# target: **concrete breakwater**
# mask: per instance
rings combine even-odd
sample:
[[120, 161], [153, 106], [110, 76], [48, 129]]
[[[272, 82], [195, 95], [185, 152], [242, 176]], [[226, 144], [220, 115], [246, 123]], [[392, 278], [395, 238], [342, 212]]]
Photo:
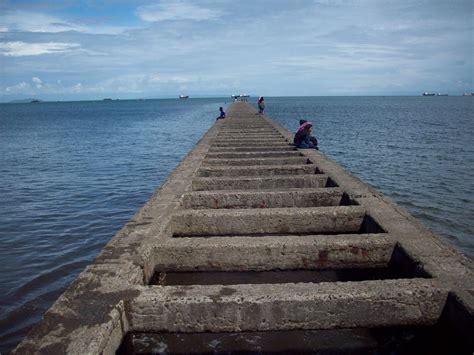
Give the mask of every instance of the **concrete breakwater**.
[[471, 351], [474, 326], [474, 270], [472, 261], [445, 244], [398, 206], [316, 151], [295, 149], [290, 143], [293, 135], [266, 117], [256, 115], [254, 109], [246, 103], [234, 103], [228, 110], [228, 118], [217, 122], [187, 156], [153, 197], [111, 241], [97, 258], [64, 293], [14, 352], [19, 353], [63, 353], [92, 354], [160, 352], [279, 351], [337, 350], [343, 352], [384, 349], [390, 346], [388, 339], [398, 338], [397, 346], [429, 348], [452, 347], [460, 351]]

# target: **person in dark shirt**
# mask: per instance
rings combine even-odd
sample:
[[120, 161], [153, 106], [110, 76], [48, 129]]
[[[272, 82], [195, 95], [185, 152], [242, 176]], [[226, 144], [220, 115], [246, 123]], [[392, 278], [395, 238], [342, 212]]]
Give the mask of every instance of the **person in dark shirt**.
[[223, 107], [219, 107], [219, 111], [220, 113], [218, 117], [215, 119], [217, 120], [221, 119], [225, 119], [226, 117], [226, 115], [223, 109]]
[[260, 97], [259, 98], [257, 102], [258, 110], [258, 114], [264, 114], [265, 106], [265, 102], [263, 97], [262, 96]]
[[303, 122], [298, 129], [294, 137], [294, 143], [297, 148], [309, 149], [308, 148], [318, 149], [317, 142], [316, 138], [312, 136], [312, 124], [307, 121], [303, 120], [299, 122]]
[[[310, 135], [310, 140], [313, 144], [315, 147], [315, 149], [318, 149], [318, 141], [316, 137], [312, 135]], [[300, 126], [309, 121], [302, 119], [299, 122]]]

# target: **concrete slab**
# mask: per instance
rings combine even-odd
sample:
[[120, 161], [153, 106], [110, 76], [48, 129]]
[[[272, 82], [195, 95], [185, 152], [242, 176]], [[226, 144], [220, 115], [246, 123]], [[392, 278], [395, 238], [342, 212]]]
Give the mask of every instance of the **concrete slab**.
[[213, 191], [192, 192], [188, 193], [183, 196], [183, 207], [186, 209], [222, 209], [245, 208], [267, 208], [290, 207], [307, 207], [330, 206], [337, 206], [341, 204], [343, 195], [342, 189], [338, 188], [318, 188], [314, 189], [292, 189], [276, 191], [221, 191], [217, 192]]
[[[365, 208], [358, 206], [340, 206], [336, 207], [296, 208], [289, 208], [222, 210], [186, 210], [174, 213], [171, 224], [174, 237], [199, 236], [210, 236], [243, 235], [249, 234], [253, 235], [278, 234], [327, 234], [356, 233], [361, 230], [366, 212]], [[225, 219], [226, 223], [218, 223]]]
[[163, 271], [238, 271], [287, 270], [338, 269], [350, 267], [358, 268], [387, 266], [391, 259], [395, 244], [387, 234], [341, 234], [339, 235], [303, 235], [296, 238], [292, 235], [262, 236], [256, 238], [252, 236], [205, 238], [194, 237], [190, 238], [175, 238], [155, 248], [154, 255], [156, 270]]
[[243, 190], [247, 189], [258, 190], [265, 190], [293, 188], [313, 188], [326, 187], [328, 180], [328, 176], [324, 174], [305, 174], [307, 175], [279, 176], [277, 175], [269, 177], [236, 177], [206, 178], [196, 178], [192, 180], [192, 191], [217, 190]]
[[210, 147], [209, 152], [258, 152], [281, 151], [294, 151], [298, 150], [293, 146], [289, 145], [267, 145], [269, 146], [249, 147], [248, 146], [242, 147]]
[[270, 146], [284, 146], [284, 147], [288, 146], [288, 142], [287, 142], [283, 140], [280, 140], [276, 139], [278, 140], [262, 141], [256, 141], [238, 142], [240, 141], [226, 142], [218, 143], [216, 142], [212, 144], [212, 147], [252, 147], [254, 148]]
[[214, 153], [210, 153], [206, 154], [205, 159], [236, 159], [267, 158], [278, 158], [299, 157], [303, 157], [300, 152], [296, 151], [266, 151], [256, 152], [246, 152]]
[[240, 166], [263, 165], [302, 165], [310, 163], [309, 159], [305, 157], [297, 157], [283, 158], [279, 157], [263, 158], [253, 158], [239, 159], [235, 158], [231, 159], [221, 159], [209, 158], [205, 157], [207, 158], [203, 161], [203, 165], [217, 165], [224, 166], [222, 165], [233, 166]]
[[229, 166], [202, 166], [199, 170], [196, 176], [205, 177], [224, 177], [247, 176], [263, 176], [286, 175], [296, 175], [315, 174], [319, 173], [318, 168], [311, 164], [303, 165], [278, 165], [256, 166], [235, 167]]
[[308, 284], [239, 285], [229, 286], [212, 285], [198, 286], [154, 286], [145, 290], [129, 303], [131, 327], [136, 331], [203, 332], [230, 332], [305, 329], [326, 329], [405, 325], [433, 324], [438, 320], [447, 297], [447, 291], [434, 288], [429, 280], [421, 279], [394, 280]]

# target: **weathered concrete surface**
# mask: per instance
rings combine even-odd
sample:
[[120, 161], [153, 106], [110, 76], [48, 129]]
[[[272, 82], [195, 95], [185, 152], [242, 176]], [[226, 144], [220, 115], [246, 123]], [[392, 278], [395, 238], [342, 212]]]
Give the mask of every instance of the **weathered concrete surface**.
[[[177, 212], [173, 215], [171, 226], [174, 236], [216, 236], [252, 234], [256, 235], [273, 234], [327, 234], [356, 233], [361, 229], [364, 217], [366, 213], [365, 208], [358, 206], [338, 206], [336, 207], [312, 208], [277, 208], [241, 209], [229, 210], [225, 209], [201, 210], [192, 210]], [[218, 223], [225, 220], [225, 223]]]
[[276, 145], [272, 144], [272, 145], [259, 146], [255, 147], [249, 146], [234, 147], [230, 146], [214, 147], [214, 146], [209, 149], [209, 152], [262, 152], [285, 151], [296, 151], [296, 148], [293, 146], [281, 144]]
[[278, 269], [282, 270], [315, 269], [336, 269], [356, 267], [362, 268], [369, 267], [381, 267], [386, 265], [390, 262], [395, 245], [394, 241], [384, 234], [374, 234], [369, 237], [367, 234], [340, 234], [338, 235], [307, 235], [296, 237], [290, 235], [250, 237], [242, 236], [238, 237], [202, 238], [198, 237], [188, 238], [176, 238], [163, 243], [155, 250], [156, 262], [156, 269], [162, 271], [257, 271]]
[[131, 327], [139, 332], [154, 329], [158, 331], [185, 332], [202, 332], [206, 331], [223, 332], [304, 329], [324, 329], [387, 326], [399, 324], [433, 324], [439, 318], [448, 292], [432, 287], [430, 280], [414, 279], [412, 280], [390, 280], [336, 283], [264, 285], [235, 285], [224, 287], [219, 285], [191, 286], [153, 286], [142, 293], [130, 303], [130, 317]]
[[297, 157], [303, 157], [302, 153], [295, 151], [286, 151], [288, 152], [282, 151], [283, 152], [275, 151], [269, 151], [265, 152], [238, 152], [208, 153], [205, 158], [214, 159], [228, 159], [235, 158], [240, 159], [263, 158], [274, 158]]
[[[436, 323], [442, 316], [474, 348], [471, 335], [474, 328], [474, 263], [442, 241], [400, 207], [352, 175], [317, 151], [296, 149], [289, 144], [294, 135], [264, 116], [257, 116], [254, 109], [245, 103], [235, 103], [227, 111], [228, 118], [217, 122], [186, 157], [149, 201], [106, 246], [97, 258], [62, 295], [14, 352], [20, 354], [45, 353], [114, 354], [127, 332], [203, 332], [257, 330], [264, 331], [298, 329], [305, 330], [419, 325]], [[229, 271], [330, 270], [385, 267], [390, 264], [408, 270], [415, 269], [431, 278], [405, 278], [390, 280], [318, 283], [246, 284], [232, 285], [148, 286], [155, 272]]]
[[310, 162], [307, 158], [303, 157], [292, 157], [288, 158], [282, 157], [272, 157], [272, 159], [258, 158], [229, 159], [213, 159], [209, 157], [211, 159], [206, 159], [203, 163], [203, 165], [231, 165], [233, 166], [244, 165], [248, 166], [253, 165], [291, 165], [306, 164], [310, 164]]
[[241, 208], [267, 208], [290, 207], [307, 207], [330, 206], [337, 206], [341, 204], [343, 195], [343, 190], [339, 188], [332, 188], [298, 189], [291, 189], [275, 191], [244, 191], [240, 190], [232, 191], [210, 191], [192, 192], [188, 193], [183, 196], [183, 207], [186, 209], [218, 209]]
[[283, 188], [315, 188], [327, 186], [328, 176], [323, 174], [313, 175], [274, 176], [272, 177], [249, 177], [245, 176], [239, 177], [217, 178], [195, 178], [192, 182], [193, 191], [214, 190], [234, 190], [239, 189], [243, 190], [248, 189], [263, 189], [267, 190]]
[[317, 173], [316, 167], [311, 164], [306, 164], [304, 165], [277, 165], [255, 166], [240, 167], [228, 166], [223, 167], [219, 166], [207, 166], [201, 167], [198, 172], [198, 176], [205, 177], [214, 177], [237, 176], [260, 176], [283, 175], [294, 175], [313, 174]]

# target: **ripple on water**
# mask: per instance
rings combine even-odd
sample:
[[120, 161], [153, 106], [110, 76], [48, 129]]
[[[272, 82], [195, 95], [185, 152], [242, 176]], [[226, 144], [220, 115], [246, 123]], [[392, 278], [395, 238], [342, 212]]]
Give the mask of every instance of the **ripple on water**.
[[[150, 197], [154, 191], [196, 142], [213, 123], [217, 108], [223, 105], [222, 100], [190, 100], [185, 103], [174, 100], [148, 100], [142, 101], [103, 103], [91, 102], [46, 104], [38, 106], [26, 105], [2, 105], [2, 117], [0, 121], [0, 235], [0, 257], [2, 261], [0, 278], [0, 353], [12, 349], [46, 310], [110, 239]], [[183, 131], [184, 126], [190, 133]]]

